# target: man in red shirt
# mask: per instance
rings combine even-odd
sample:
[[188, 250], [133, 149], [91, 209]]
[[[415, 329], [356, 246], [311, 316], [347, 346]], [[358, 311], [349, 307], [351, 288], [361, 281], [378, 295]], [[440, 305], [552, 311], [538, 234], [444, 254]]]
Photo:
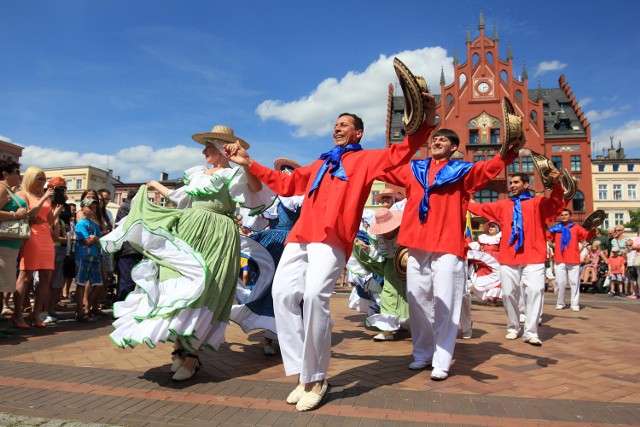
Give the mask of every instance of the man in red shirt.
[[410, 369], [423, 369], [432, 364], [431, 380], [438, 381], [447, 379], [452, 359], [460, 317], [462, 300], [466, 282], [464, 231], [467, 207], [471, 194], [479, 190], [515, 159], [523, 141], [509, 151], [504, 160], [498, 155], [489, 161], [470, 163], [451, 159], [452, 154], [457, 150], [460, 142], [457, 133], [448, 129], [441, 129], [435, 132], [430, 143], [430, 158], [413, 161], [409, 164], [400, 166], [385, 174], [382, 178], [386, 182], [407, 188], [407, 199], [397, 244], [410, 248], [407, 265], [407, 297], [409, 309], [414, 361], [409, 365]]
[[548, 230], [554, 237], [554, 248], [555, 274], [557, 286], [557, 301], [556, 310], [564, 309], [564, 295], [567, 282], [570, 284], [571, 292], [571, 310], [577, 312], [580, 310], [579, 302], [580, 292], [580, 247], [579, 243], [586, 240], [591, 240], [595, 235], [594, 231], [589, 232], [579, 225], [575, 224], [571, 221], [572, 213], [569, 209], [564, 209], [559, 216], [560, 222]]
[[334, 148], [310, 165], [295, 169], [291, 175], [285, 175], [257, 163], [237, 144], [224, 147], [230, 160], [243, 166], [250, 173], [256, 176], [280, 196], [305, 195], [301, 216], [290, 233], [273, 281], [273, 295], [276, 324], [286, 375], [299, 375], [298, 386], [287, 396], [287, 403], [296, 404], [296, 410], [305, 411], [318, 407], [328, 388], [326, 379], [331, 351], [331, 323], [329, 301], [333, 288], [351, 253], [354, 239], [359, 228], [364, 205], [369, 195], [373, 181], [396, 165], [408, 162], [416, 151], [427, 141], [435, 122], [435, 101], [432, 95], [423, 92], [425, 119], [419, 130], [399, 144], [395, 144], [386, 149], [362, 150], [359, 143], [364, 131], [362, 120], [353, 114], [345, 113], [339, 116], [334, 126]]
[[543, 345], [538, 336], [537, 327], [543, 304], [544, 290], [545, 264], [547, 257], [546, 220], [556, 216], [560, 209], [564, 207], [563, 190], [560, 180], [561, 175], [555, 168], [549, 174], [555, 184], [549, 197], [532, 196], [529, 191], [529, 176], [519, 172], [510, 176], [509, 187], [512, 194], [511, 198], [489, 203], [469, 203], [469, 210], [473, 213], [497, 222], [502, 226], [503, 236], [500, 242], [501, 284], [503, 292], [503, 303], [508, 319], [506, 340], [516, 340], [520, 331], [520, 310], [518, 306], [521, 292], [525, 292], [525, 306], [524, 341], [535, 346]]

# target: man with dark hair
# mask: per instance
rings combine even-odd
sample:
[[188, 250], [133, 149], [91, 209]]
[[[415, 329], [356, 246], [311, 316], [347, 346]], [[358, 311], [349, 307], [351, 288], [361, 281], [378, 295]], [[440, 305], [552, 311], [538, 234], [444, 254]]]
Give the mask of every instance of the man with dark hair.
[[398, 244], [409, 248], [407, 267], [407, 297], [412, 338], [414, 362], [409, 365], [410, 369], [423, 369], [432, 364], [431, 379], [435, 381], [447, 380], [453, 355], [466, 282], [464, 233], [467, 208], [471, 195], [483, 187], [515, 159], [524, 141], [520, 141], [503, 159], [498, 155], [489, 161], [471, 163], [450, 159], [459, 146], [459, 137], [453, 130], [440, 129], [433, 134], [429, 145], [431, 158], [416, 160], [388, 171], [381, 179], [392, 184], [406, 188], [407, 200], [398, 237]]
[[426, 117], [419, 131], [386, 149], [363, 150], [359, 143], [363, 133], [362, 121], [353, 114], [342, 113], [335, 123], [333, 133], [334, 147], [310, 165], [298, 168], [289, 175], [265, 167], [252, 160], [239, 143], [226, 145], [225, 149], [230, 160], [243, 166], [250, 173], [256, 176], [280, 196], [305, 195], [301, 215], [290, 233], [273, 281], [273, 295], [276, 324], [286, 375], [299, 375], [298, 385], [287, 397], [287, 403], [294, 404], [299, 412], [318, 408], [329, 386], [326, 379], [331, 353], [331, 323], [329, 301], [333, 288], [351, 253], [354, 239], [359, 228], [364, 205], [369, 195], [373, 181], [398, 164], [406, 163], [428, 138], [435, 123], [435, 101], [432, 95], [423, 93]]
[[489, 203], [469, 203], [469, 210], [473, 213], [499, 223], [502, 228], [503, 236], [500, 242], [501, 285], [503, 292], [503, 303], [508, 319], [506, 340], [516, 340], [520, 331], [520, 310], [518, 305], [521, 292], [525, 293], [525, 306], [524, 341], [535, 346], [542, 345], [537, 328], [544, 301], [545, 262], [547, 258], [546, 220], [556, 215], [566, 205], [563, 196], [564, 189], [560, 183], [561, 174], [554, 168], [549, 174], [555, 185], [549, 197], [534, 196], [530, 193], [528, 175], [521, 173], [513, 173], [508, 181], [511, 198]]
[[98, 195], [99, 193], [102, 197], [104, 201], [104, 209], [107, 214], [108, 220], [112, 229], [114, 225], [114, 219], [112, 214], [107, 208], [111, 200], [111, 193], [108, 189], [104, 188], [98, 190]]
[[[142, 260], [142, 255], [127, 242], [122, 244], [122, 249], [115, 255], [116, 261], [116, 266], [118, 274], [118, 284], [117, 301], [123, 301], [129, 293], [135, 289], [135, 283], [131, 277], [131, 269]], [[126, 198], [122, 203], [119, 208], [116, 215], [116, 223], [129, 214], [131, 206], [131, 201], [136, 194], [136, 190], [129, 190]]]
[[580, 310], [579, 302], [580, 292], [580, 242], [593, 238], [596, 235], [594, 231], [589, 232], [579, 225], [575, 224], [571, 221], [572, 213], [569, 209], [564, 209], [559, 216], [560, 223], [548, 229], [554, 240], [554, 248], [555, 274], [557, 286], [557, 299], [556, 310], [564, 309], [564, 295], [567, 282], [569, 283], [571, 291], [571, 295], [570, 306], [572, 311], [577, 312]]

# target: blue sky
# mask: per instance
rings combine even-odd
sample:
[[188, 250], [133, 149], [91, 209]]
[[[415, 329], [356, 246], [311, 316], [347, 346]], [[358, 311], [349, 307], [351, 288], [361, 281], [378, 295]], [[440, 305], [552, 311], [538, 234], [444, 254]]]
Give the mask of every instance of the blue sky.
[[187, 167], [202, 163], [201, 146], [191, 140], [191, 134], [210, 130], [216, 124], [228, 125], [252, 145], [250, 152], [258, 161], [270, 165], [276, 157], [288, 157], [307, 164], [331, 146], [331, 129], [337, 114], [348, 110], [365, 118], [364, 147], [376, 148], [384, 145], [387, 85], [396, 81], [391, 61], [397, 55], [416, 73], [424, 75], [436, 94], [439, 90], [440, 71], [443, 66], [448, 83], [452, 82], [454, 49], [458, 50], [460, 62], [466, 61], [466, 30], [476, 39], [480, 9], [489, 35], [497, 25], [502, 60], [511, 43], [516, 71], [526, 62], [530, 87], [556, 87], [563, 73], [592, 125], [592, 140], [601, 148], [608, 145], [610, 136], [622, 141], [628, 157], [640, 157], [640, 94], [637, 75], [640, 68], [640, 28], [637, 24], [639, 2], [558, 1], [554, 2], [397, 0], [391, 1], [300, 1], [35, 0], [31, 1], [5, 0], [0, 3], [0, 138], [25, 147], [22, 166], [52, 167], [85, 164], [111, 169], [126, 182], [156, 179], [161, 171], [178, 178]]

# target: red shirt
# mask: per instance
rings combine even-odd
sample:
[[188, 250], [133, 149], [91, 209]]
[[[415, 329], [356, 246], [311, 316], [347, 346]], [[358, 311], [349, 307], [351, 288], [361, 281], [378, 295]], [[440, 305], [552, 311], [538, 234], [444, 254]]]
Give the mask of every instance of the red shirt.
[[[420, 224], [418, 209], [424, 194], [424, 189], [415, 177], [409, 164], [398, 167], [385, 174], [381, 179], [392, 184], [405, 187], [407, 192], [407, 200], [398, 237], [398, 243], [406, 247], [419, 249], [424, 251], [448, 253], [464, 259], [466, 243], [464, 239], [464, 233], [467, 207], [469, 203], [470, 195], [483, 187], [502, 170], [515, 159], [516, 154], [510, 152], [504, 161], [498, 154], [489, 161], [480, 161], [475, 163], [463, 178], [454, 183], [433, 189], [429, 194], [429, 208], [425, 222]], [[432, 158], [428, 174], [428, 185], [433, 185], [436, 173], [449, 162], [441, 161], [437, 163]]]
[[373, 181], [391, 168], [409, 161], [414, 153], [426, 142], [433, 129], [423, 125], [417, 133], [406, 137], [401, 144], [395, 144], [385, 149], [365, 150], [345, 153], [342, 157], [342, 164], [348, 180], [344, 181], [331, 175], [328, 170], [324, 175], [320, 184], [310, 198], [308, 195], [317, 173], [324, 160], [317, 160], [310, 165], [295, 169], [290, 176], [253, 162], [249, 171], [280, 196], [305, 195], [300, 217], [289, 234], [286, 242], [306, 243], [319, 242], [334, 244], [337, 238], [348, 259], [353, 247], [353, 241], [359, 228], [365, 203], [369, 195]]
[[579, 242], [587, 240], [588, 241], [595, 237], [595, 231], [587, 232], [584, 228], [577, 224], [575, 224], [570, 228], [571, 238], [567, 246], [563, 252], [561, 249], [561, 242], [562, 232], [557, 232], [555, 233], [549, 232], [553, 237], [555, 242], [554, 249], [554, 259], [556, 263], [579, 264], [580, 262], [580, 251]]
[[547, 258], [546, 220], [556, 214], [560, 208], [564, 206], [563, 191], [562, 185], [558, 183], [554, 187], [549, 197], [536, 196], [521, 202], [524, 234], [524, 244], [518, 251], [514, 250], [517, 239], [510, 245], [509, 242], [512, 231], [512, 221], [514, 202], [510, 199], [505, 199], [489, 203], [469, 203], [468, 210], [475, 214], [497, 222], [501, 225], [502, 237], [500, 243], [500, 263], [506, 265], [525, 265], [545, 262]]
[[609, 264], [610, 268], [610, 273], [613, 274], [622, 274], [623, 268], [626, 262], [624, 258], [625, 257], [619, 256], [616, 257], [612, 256], [607, 260], [607, 264]]

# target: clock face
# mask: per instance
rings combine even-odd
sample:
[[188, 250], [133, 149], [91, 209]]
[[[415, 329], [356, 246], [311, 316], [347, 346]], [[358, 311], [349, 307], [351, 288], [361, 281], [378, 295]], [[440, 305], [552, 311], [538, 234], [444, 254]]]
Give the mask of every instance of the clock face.
[[488, 92], [490, 88], [489, 84], [485, 82], [482, 82], [478, 84], [477, 87], [478, 92], [482, 93], [486, 93]]

